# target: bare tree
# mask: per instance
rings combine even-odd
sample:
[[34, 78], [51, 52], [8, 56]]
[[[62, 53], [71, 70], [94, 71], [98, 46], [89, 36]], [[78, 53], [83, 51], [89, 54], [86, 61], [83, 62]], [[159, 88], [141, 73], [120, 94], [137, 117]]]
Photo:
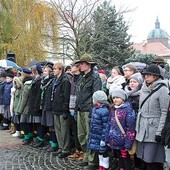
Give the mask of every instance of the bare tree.
[[[55, 7], [59, 14], [60, 18], [60, 31], [59, 35], [60, 39], [60, 46], [62, 49], [63, 55], [65, 55], [71, 59], [73, 60], [77, 58], [78, 59], [80, 58], [82, 53], [86, 51], [82, 51], [81, 46], [81, 42], [87, 35], [91, 34], [91, 31], [92, 19], [91, 15], [96, 6], [97, 7], [100, 0], [82, 0], [81, 2], [77, 0], [51, 0], [50, 3], [51, 3], [53, 7]], [[74, 54], [75, 55], [70, 55], [70, 54]]]

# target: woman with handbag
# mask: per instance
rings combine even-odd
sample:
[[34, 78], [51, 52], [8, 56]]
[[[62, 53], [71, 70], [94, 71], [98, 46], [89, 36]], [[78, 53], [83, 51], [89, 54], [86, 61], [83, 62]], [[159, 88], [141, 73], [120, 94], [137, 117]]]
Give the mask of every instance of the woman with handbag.
[[158, 66], [154, 64], [152, 64], [142, 73], [144, 76], [144, 83], [141, 89], [140, 97], [139, 102], [139, 111], [137, 116], [136, 129], [136, 140], [138, 141], [137, 150], [137, 157], [143, 160], [144, 165], [143, 169], [148, 170], [163, 170], [163, 164], [165, 160], [165, 150], [163, 145], [161, 145], [161, 132], [164, 126], [167, 114], [167, 112], [169, 101], [169, 97], [168, 93], [169, 91], [166, 85], [165, 81], [161, 80], [164, 78], [162, 78], [160, 70]]

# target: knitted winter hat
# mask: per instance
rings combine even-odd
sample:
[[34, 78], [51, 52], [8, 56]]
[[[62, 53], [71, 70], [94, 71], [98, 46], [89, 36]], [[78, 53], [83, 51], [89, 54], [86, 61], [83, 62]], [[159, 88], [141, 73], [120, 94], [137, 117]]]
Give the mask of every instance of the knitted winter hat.
[[142, 84], [144, 80], [141, 74], [142, 73], [136, 73], [132, 75], [131, 75], [130, 79], [134, 79], [141, 85]]
[[114, 88], [116, 89], [112, 90], [111, 94], [112, 98], [116, 97], [120, 98], [125, 101], [127, 100], [127, 94], [123, 89], [119, 88]]
[[93, 100], [100, 103], [106, 103], [107, 101], [107, 96], [105, 92], [101, 90], [97, 90], [99, 91], [94, 92], [92, 98], [93, 96]]

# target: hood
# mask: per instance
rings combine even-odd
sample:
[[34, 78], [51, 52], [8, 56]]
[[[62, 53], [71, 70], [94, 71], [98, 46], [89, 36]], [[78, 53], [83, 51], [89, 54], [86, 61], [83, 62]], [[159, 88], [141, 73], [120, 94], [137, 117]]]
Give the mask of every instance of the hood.
[[146, 82], [144, 80], [144, 83], [142, 87], [142, 91], [151, 91], [158, 87], [160, 84], [163, 84], [168, 87], [168, 82], [166, 80], [162, 80], [160, 77], [159, 79], [152, 83], [151, 85], [147, 86]]

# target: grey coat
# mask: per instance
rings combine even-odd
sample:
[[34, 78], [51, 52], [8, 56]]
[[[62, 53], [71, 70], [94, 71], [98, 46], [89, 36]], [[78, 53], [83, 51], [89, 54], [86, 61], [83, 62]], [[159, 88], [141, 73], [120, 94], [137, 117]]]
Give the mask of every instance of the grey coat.
[[[164, 126], [167, 114], [167, 111], [169, 103], [170, 96], [168, 95], [169, 91], [167, 87], [166, 86], [162, 86], [159, 90], [155, 92], [150, 96], [139, 110], [137, 117], [136, 128], [136, 140], [142, 142], [155, 142], [155, 135], [157, 135], [161, 136], [161, 132]], [[156, 88], [162, 83], [166, 84], [164, 80], [158, 79], [151, 85], [147, 87], [145, 81], [142, 87], [140, 96], [139, 101], [139, 106], [142, 102], [148, 95], [152, 90]]]

